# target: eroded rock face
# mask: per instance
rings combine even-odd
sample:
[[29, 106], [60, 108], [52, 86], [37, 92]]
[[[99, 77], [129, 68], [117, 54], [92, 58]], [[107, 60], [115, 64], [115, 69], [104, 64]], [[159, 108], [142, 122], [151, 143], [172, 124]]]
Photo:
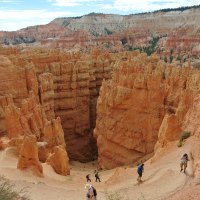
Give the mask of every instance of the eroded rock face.
[[[28, 69], [32, 68], [38, 79], [39, 92], [38, 93], [39, 101], [46, 115], [48, 120], [51, 120], [58, 116], [60, 117], [62, 126], [63, 127], [65, 140], [67, 144], [66, 146], [70, 159], [77, 160], [84, 162], [93, 160], [97, 151], [94, 139], [92, 135], [93, 128], [95, 127], [96, 115], [96, 104], [101, 84], [103, 79], [109, 79], [111, 76], [111, 71], [115, 63], [123, 57], [124, 57], [123, 53], [118, 55], [105, 53], [95, 48], [90, 54], [68, 53], [56, 50], [39, 49], [35, 49], [34, 52], [32, 50], [28, 50], [24, 53], [20, 51], [15, 58], [11, 57], [12, 61], [17, 65], [20, 65], [28, 68]], [[45, 129], [51, 130], [49, 124]], [[25, 59], [28, 63], [24, 63]]]
[[33, 135], [28, 135], [30, 136], [26, 136], [23, 138], [23, 142], [19, 153], [19, 158], [17, 166], [17, 168], [23, 170], [27, 168], [32, 168], [36, 175], [41, 176], [42, 176], [43, 172], [42, 166], [39, 161], [38, 154], [37, 141], [35, 136]]
[[92, 131], [95, 126], [96, 112], [96, 102], [103, 79], [110, 79], [112, 70], [114, 69], [113, 78], [110, 82], [104, 80], [97, 108], [98, 115], [95, 133], [99, 150], [99, 163], [102, 168], [109, 168], [133, 162], [147, 154], [152, 152], [156, 143], [155, 149], [163, 146], [168, 142], [178, 138], [182, 129], [182, 120], [192, 104], [194, 97], [199, 89], [199, 79], [198, 70], [192, 70], [189, 65], [182, 68], [172, 65], [168, 65], [160, 61], [155, 57], [149, 58], [136, 52], [125, 52], [113, 54], [94, 49], [90, 54], [68, 53], [56, 50], [38, 49], [25, 49], [21, 51], [14, 49], [5, 51], [6, 56], [2, 56], [2, 68], [7, 67], [10, 78], [14, 69], [17, 75], [16, 80], [20, 76], [20, 85], [13, 90], [11, 85], [8, 91], [5, 86], [1, 88], [3, 95], [0, 99], [1, 107], [0, 130], [2, 135], [6, 134], [11, 138], [11, 143], [20, 150], [22, 143], [19, 138], [32, 134], [36, 136], [38, 142], [39, 156], [40, 161], [45, 162], [55, 147], [60, 145], [66, 148], [70, 159], [86, 162], [95, 158], [95, 142], [92, 135]]
[[69, 161], [68, 155], [66, 151], [65, 150], [62, 146], [57, 146], [55, 147], [54, 148], [52, 154], [48, 157], [47, 161], [48, 165], [49, 163], [57, 173], [65, 176], [70, 174]]
[[189, 67], [180, 68], [175, 66], [165, 64], [161, 62], [155, 57], [148, 58], [144, 54], [130, 58], [128, 62], [120, 63], [118, 67], [114, 73], [111, 81], [104, 81], [100, 93], [97, 106], [97, 119], [94, 134], [97, 140], [99, 154], [98, 161], [101, 168], [113, 168], [122, 165], [132, 163], [147, 154], [153, 152], [155, 145], [158, 139], [156, 147], [164, 145], [168, 141], [172, 141], [178, 139], [181, 133], [182, 129], [183, 118], [192, 104], [194, 96], [199, 90], [199, 80], [200, 76], [198, 70], [193, 70]]
[[[116, 62], [120, 62], [121, 59], [127, 59], [128, 53], [114, 54], [110, 54], [94, 48], [89, 54], [73, 53], [68, 53], [57, 50], [50, 50], [37, 48], [31, 49], [26, 48], [21, 51], [16, 48], [5, 48], [5, 52], [0, 48], [1, 55], [5, 53], [5, 57], [11, 64], [14, 69], [16, 74], [20, 72], [24, 78], [24, 88], [25, 92], [19, 87], [9, 93], [2, 88], [2, 94], [11, 94], [10, 101], [14, 103], [7, 103], [8, 97], [2, 97], [3, 104], [2, 111], [2, 121], [0, 118], [0, 127], [3, 135], [8, 134], [11, 138], [16, 135], [22, 136], [25, 132], [31, 134], [34, 132], [39, 142], [44, 142], [48, 141], [49, 145], [39, 148], [40, 158], [43, 162], [48, 156], [49, 148], [53, 148], [53, 145], [64, 145], [55, 133], [58, 132], [63, 136], [61, 129], [63, 129], [66, 146], [70, 159], [85, 162], [90, 161], [96, 158], [97, 152], [96, 144], [92, 132], [95, 126], [96, 116], [96, 102], [103, 79], [109, 79], [111, 76], [111, 72]], [[60, 117], [60, 122], [54, 120], [56, 117]], [[20, 97], [15, 94], [19, 89]], [[58, 123], [61, 123], [63, 127], [59, 127]], [[5, 112], [4, 106], [8, 107]], [[13, 130], [11, 123], [15, 127]]]
[[[49, 114], [48, 109], [45, 108], [47, 104], [41, 105], [40, 101], [41, 96], [39, 96], [38, 89], [39, 85], [33, 64], [27, 67], [27, 63], [18, 66], [19, 62], [12, 62], [9, 58], [1, 56], [2, 60], [0, 63], [1, 74], [0, 75], [3, 81], [0, 85], [0, 91], [1, 95], [0, 100], [0, 111], [1, 115], [0, 122], [0, 128], [1, 136], [7, 137], [8, 139], [1, 139], [1, 148], [5, 148], [9, 146], [15, 146], [19, 153], [18, 169], [32, 168], [37, 175], [42, 175], [42, 167], [39, 161], [46, 162], [47, 157], [51, 154], [55, 146], [62, 146], [65, 152], [66, 144], [65, 146], [64, 133], [61, 124], [60, 118], [53, 119], [48, 120], [45, 111]], [[52, 88], [51, 77], [47, 76], [47, 82], [45, 78], [40, 80], [41, 86], [44, 90], [47, 88]], [[52, 108], [50, 117], [53, 118], [54, 114], [54, 110]], [[44, 143], [47, 145], [40, 145]], [[51, 85], [51, 87], [47, 86]], [[41, 143], [37, 144], [37, 142]]]
[[[188, 110], [187, 113], [182, 120], [182, 124], [181, 128], [185, 131], [190, 132], [191, 136], [185, 141], [182, 148], [187, 151], [184, 153], [188, 153], [190, 161], [191, 170], [191, 174], [192, 178], [189, 185], [186, 184], [183, 188], [183, 189], [177, 192], [169, 198], [166, 198], [171, 200], [188, 199], [198, 199], [199, 195], [199, 187], [198, 187], [200, 179], [200, 126], [199, 120], [200, 114], [200, 105], [199, 86], [198, 88], [196, 83], [192, 88], [196, 88], [196, 92], [194, 95], [192, 104]], [[165, 145], [159, 148], [156, 148], [155, 155], [152, 160], [159, 160], [163, 153], [164, 152], [168, 151], [169, 143], [168, 145], [166, 141]], [[185, 149], [184, 145], [189, 145], [190, 147], [189, 149]], [[170, 126], [170, 123], [166, 125]]]
[[54, 90], [53, 77], [52, 73], [43, 73], [38, 76], [39, 81], [39, 96], [41, 104], [42, 104], [48, 119], [49, 120], [53, 119], [55, 118], [54, 105]]
[[[192, 58], [198, 60], [200, 56], [200, 48], [199, 44], [200, 40], [200, 36], [198, 28], [194, 27], [185, 27], [181, 28], [179, 27], [170, 32], [167, 37], [164, 37], [160, 39], [159, 43], [159, 47], [157, 50], [158, 55], [159, 53], [159, 57], [167, 61], [168, 63], [173, 62], [177, 62], [177, 64], [181, 64], [188, 60], [192, 60]], [[195, 67], [195, 63], [194, 61], [194, 65]]]
[[[0, 55], [0, 61], [1, 59], [0, 65], [0, 72], [1, 70], [0, 77], [1, 80], [0, 89], [0, 132], [2, 137], [5, 133], [6, 129], [9, 136], [12, 137], [12, 135], [21, 134], [21, 127], [19, 123], [19, 110], [15, 109], [15, 104], [14, 106], [13, 98], [15, 98], [15, 101], [18, 106], [23, 99], [28, 97], [28, 91], [26, 86], [26, 82], [25, 69], [21, 68], [16, 68], [10, 60], [5, 56]], [[8, 127], [8, 126], [9, 123], [9, 128], [5, 128]]]

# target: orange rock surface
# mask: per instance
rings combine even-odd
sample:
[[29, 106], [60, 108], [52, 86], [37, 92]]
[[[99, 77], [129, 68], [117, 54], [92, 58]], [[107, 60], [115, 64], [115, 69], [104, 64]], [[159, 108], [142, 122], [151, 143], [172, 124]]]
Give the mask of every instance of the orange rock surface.
[[69, 159], [67, 153], [63, 148], [64, 147], [57, 146], [55, 147], [54, 148], [52, 154], [48, 157], [47, 161], [48, 165], [49, 163], [57, 173], [65, 176], [70, 174], [69, 161]]
[[[121, 165], [131, 163], [146, 155], [163, 146], [169, 141], [177, 140], [183, 130], [182, 125], [184, 117], [191, 105], [198, 90], [198, 82], [199, 78], [198, 71], [188, 65], [181, 68], [161, 62], [156, 56], [149, 58], [136, 52], [125, 52], [113, 54], [94, 49], [89, 54], [73, 53], [66, 53], [62, 51], [36, 48], [26, 48], [22, 51], [14, 50], [6, 51], [2, 59], [1, 67], [7, 66], [8, 71], [15, 70], [22, 78], [18, 81], [21, 85], [14, 90], [10, 89], [6, 91], [6, 87], [2, 87], [1, 108], [2, 117], [0, 121], [1, 135], [7, 134], [11, 139], [28, 134], [35, 134], [38, 142], [39, 159], [44, 163], [52, 152], [54, 147], [60, 145], [67, 149], [70, 159], [86, 162], [95, 158], [95, 142], [92, 136], [92, 131], [95, 126], [96, 112], [96, 102], [103, 79], [108, 80], [103, 82], [97, 108], [98, 116], [94, 135], [97, 139], [99, 155], [98, 160], [101, 168], [112, 168]], [[11, 143], [16, 145], [20, 149], [21, 142], [14, 139]], [[112, 69], [114, 69], [113, 78], [109, 81]]]
[[198, 70], [193, 70], [188, 66], [181, 68], [171, 65], [167, 65], [161, 62], [155, 57], [147, 57], [144, 55], [132, 56], [128, 61], [120, 63], [113, 74], [112, 80], [103, 82], [97, 106], [97, 119], [94, 134], [97, 139], [98, 151], [99, 155], [98, 160], [100, 167], [109, 169], [118, 166], [132, 163], [146, 155], [154, 151], [154, 147], [156, 143], [155, 149], [161, 147], [169, 141], [177, 140], [183, 130], [182, 127], [183, 120], [188, 110], [192, 106], [193, 98], [199, 90], [199, 82], [200, 76]]
[[[54, 147], [60, 145], [65, 149], [66, 147], [64, 139], [64, 133], [61, 124], [60, 118], [52, 119], [54, 116], [54, 110], [49, 114], [49, 109], [45, 108], [49, 106], [45, 102], [43, 107], [40, 102], [41, 98], [46, 99], [46, 95], [44, 91], [43, 96], [39, 95], [39, 83], [41, 87], [45, 92], [49, 87], [53, 92], [52, 85], [52, 77], [44, 74], [44, 78], [41, 78], [39, 82], [36, 75], [34, 66], [26, 63], [19, 65], [19, 60], [15, 61], [4, 56], [1, 56], [0, 68], [1, 70], [0, 77], [2, 81], [0, 85], [0, 91], [1, 95], [0, 100], [0, 112], [1, 116], [0, 121], [0, 130], [1, 136], [8, 137], [10, 141], [1, 139], [1, 148], [5, 148], [9, 146], [15, 146], [19, 153], [18, 169], [33, 168], [37, 175], [42, 175], [42, 167], [39, 161], [40, 157], [42, 162], [45, 162], [47, 158], [52, 152]], [[46, 113], [50, 115], [50, 120], [46, 117]], [[42, 142], [48, 145], [40, 145], [36, 142], [42, 143]], [[27, 149], [30, 149], [30, 153]]]
[[[103, 79], [109, 79], [111, 76], [111, 71], [115, 62], [123, 56], [123, 54], [117, 56], [113, 54], [109, 54], [95, 48], [90, 54], [70, 53], [66, 53], [62, 51], [42, 49], [37, 48], [33, 50], [26, 49], [24, 53], [19, 51], [16, 55], [11, 52], [10, 57], [13, 63], [29, 69], [29, 76], [34, 73], [38, 79], [38, 84], [39, 90], [37, 97], [46, 115], [48, 120], [51, 120], [58, 116], [60, 117], [62, 126], [63, 128], [67, 151], [71, 159], [79, 160], [84, 162], [93, 160], [96, 150], [95, 141], [92, 135], [92, 131], [95, 126], [96, 114], [96, 104], [101, 84]], [[51, 129], [49, 126], [44, 129]], [[29, 82], [30, 86], [34, 84]]]
[[30, 136], [25, 136], [25, 137], [23, 140], [23, 141], [19, 154], [19, 158], [17, 166], [17, 168], [23, 170], [31, 167], [36, 175], [41, 176], [42, 176], [43, 171], [42, 166], [39, 161], [38, 154], [37, 141], [35, 136], [28, 135]]

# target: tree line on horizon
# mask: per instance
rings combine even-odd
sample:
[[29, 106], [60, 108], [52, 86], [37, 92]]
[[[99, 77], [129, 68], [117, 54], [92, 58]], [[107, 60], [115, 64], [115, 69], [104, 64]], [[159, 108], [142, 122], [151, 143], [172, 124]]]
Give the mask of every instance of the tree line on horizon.
[[167, 8], [154, 11], [150, 12], [145, 12], [133, 14], [132, 15], [148, 14], [152, 13], [165, 12], [177, 11], [181, 11], [182, 12], [186, 10], [200, 8], [200, 5], [196, 5], [192, 6], [184, 6], [176, 8]]

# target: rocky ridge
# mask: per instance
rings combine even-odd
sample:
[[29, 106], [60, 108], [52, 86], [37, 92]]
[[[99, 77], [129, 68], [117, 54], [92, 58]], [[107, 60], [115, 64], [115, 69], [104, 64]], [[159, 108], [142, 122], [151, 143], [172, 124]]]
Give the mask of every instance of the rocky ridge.
[[[8, 45], [25, 44], [36, 45], [40, 44], [46, 46], [54, 48], [63, 48], [71, 50], [72, 49], [76, 50], [80, 48], [85, 49], [92, 48], [97, 45], [104, 49], [110, 50], [112, 52], [118, 52], [122, 50], [130, 50], [139, 49], [142, 51], [147, 51], [144, 47], [149, 49], [150, 43], [155, 37], [159, 37], [159, 42], [155, 45], [156, 49], [152, 50], [157, 52], [163, 60], [165, 56], [169, 63], [171, 59], [176, 59], [184, 61], [188, 60], [187, 56], [194, 59], [199, 57], [199, 44], [200, 38], [199, 33], [199, 25], [198, 23], [200, 19], [199, 8], [197, 5], [195, 8], [190, 8], [183, 10], [162, 11], [150, 13], [131, 15], [124, 16], [111, 14], [98, 14], [94, 13], [79, 17], [65, 18], [59, 18], [54, 20], [47, 25], [28, 27], [15, 32], [0, 32], [0, 40], [2, 44]], [[186, 56], [186, 50], [191, 52]]]

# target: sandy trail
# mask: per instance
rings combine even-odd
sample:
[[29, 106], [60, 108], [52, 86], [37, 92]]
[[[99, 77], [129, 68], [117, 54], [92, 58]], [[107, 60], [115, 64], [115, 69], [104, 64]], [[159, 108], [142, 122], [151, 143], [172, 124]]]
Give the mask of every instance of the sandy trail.
[[35, 177], [30, 171], [21, 171], [16, 169], [17, 163], [17, 156], [14, 148], [7, 149], [0, 153], [0, 174], [11, 180], [11, 181], [16, 184], [17, 189], [26, 187], [27, 193], [31, 198], [33, 200], [46, 200], [44, 199], [53, 200], [84, 200], [86, 191], [84, 188], [86, 181], [85, 176], [89, 173], [91, 174], [92, 184], [97, 189], [98, 195], [98, 200], [106, 200], [106, 194], [117, 196], [121, 196], [120, 200], [159, 200], [166, 199], [171, 195], [175, 193], [183, 187], [188, 182], [192, 179], [192, 174], [190, 162], [186, 174], [180, 172], [179, 162], [181, 157], [185, 152], [189, 153], [191, 148], [190, 144], [186, 143], [183, 147], [177, 148], [177, 142], [174, 142], [167, 147], [167, 151], [159, 155], [152, 163], [151, 159], [145, 163], [145, 167], [143, 179], [144, 181], [142, 184], [138, 185], [136, 180], [137, 178], [136, 168], [124, 167], [100, 172], [102, 183], [96, 183], [94, 178], [95, 162], [84, 164], [77, 162], [71, 162], [71, 175], [66, 177], [61, 176], [56, 174], [50, 166], [43, 164], [44, 178]]

